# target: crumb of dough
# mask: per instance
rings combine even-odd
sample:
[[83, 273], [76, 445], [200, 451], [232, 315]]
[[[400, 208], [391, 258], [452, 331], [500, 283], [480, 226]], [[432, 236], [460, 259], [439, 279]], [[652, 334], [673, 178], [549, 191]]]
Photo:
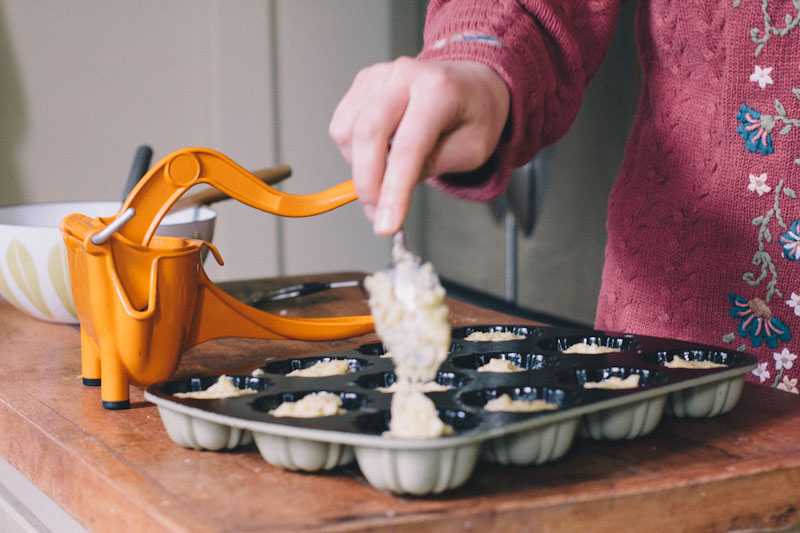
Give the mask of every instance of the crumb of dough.
[[616, 376], [611, 376], [599, 382], [587, 382], [582, 386], [587, 389], [592, 389], [596, 388], [601, 389], [621, 389], [638, 388], [640, 378], [639, 374], [632, 374], [624, 379], [622, 379]]
[[621, 349], [582, 342], [574, 344], [562, 351], [562, 353], [579, 354], [594, 354], [613, 353], [620, 352]]
[[433, 401], [420, 392], [416, 391], [405, 391], [396, 393], [392, 396], [389, 431], [385, 432], [385, 436], [397, 438], [416, 439], [434, 438], [455, 433], [453, 427], [443, 422], [439, 417]]
[[728, 365], [706, 360], [707, 361], [688, 361], [676, 355], [674, 355], [672, 360], [663, 365], [670, 368], [704, 369], [711, 368], [727, 367]]
[[321, 361], [309, 367], [295, 370], [285, 375], [288, 377], [323, 377], [343, 375], [351, 372], [349, 360], [343, 359], [337, 359], [328, 361]]
[[[435, 381], [430, 381], [422, 383], [412, 383], [411, 388], [423, 393], [434, 392], [444, 392], [452, 389], [452, 386], [443, 385]], [[374, 390], [384, 393], [397, 393], [400, 389], [400, 381], [395, 381], [390, 386], [378, 387]]]
[[518, 340], [526, 338], [525, 336], [514, 333], [510, 331], [494, 331], [488, 332], [474, 331], [464, 338], [464, 340], [476, 342], [491, 341], [497, 342], [500, 341]]
[[489, 362], [477, 368], [477, 372], [486, 372], [503, 373], [520, 372], [524, 370], [510, 361], [499, 358], [491, 358]]
[[260, 377], [266, 374], [262, 368], [258, 368], [254, 370], [253, 370], [251, 374], [252, 377]]
[[182, 393], [175, 393], [174, 396], [181, 398], [208, 399], [219, 399], [242, 396], [257, 393], [256, 389], [251, 389], [247, 388], [241, 389], [236, 386], [231, 378], [223, 374], [218, 378], [217, 382], [206, 389], [201, 391], [194, 391]]
[[514, 400], [507, 393], [490, 400], [484, 406], [485, 410], [499, 412], [536, 412], [546, 410], [554, 410], [558, 408], [557, 404], [550, 403], [542, 399], [530, 400], [524, 400], [520, 399]]
[[391, 352], [388, 351], [381, 355], [380, 354], [380, 358], [391, 358], [392, 356]]
[[342, 408], [342, 403], [341, 399], [338, 395], [327, 392], [310, 393], [297, 401], [293, 402], [284, 402], [276, 408], [269, 411], [268, 414], [277, 417], [312, 418], [344, 414], [347, 411]]

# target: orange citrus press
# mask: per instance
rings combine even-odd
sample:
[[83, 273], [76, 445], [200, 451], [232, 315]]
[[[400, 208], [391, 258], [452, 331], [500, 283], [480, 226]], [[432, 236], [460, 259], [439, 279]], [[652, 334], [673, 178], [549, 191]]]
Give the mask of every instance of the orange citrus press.
[[223, 264], [220, 254], [212, 244], [199, 240], [154, 235], [158, 225], [174, 203], [193, 185], [205, 183], [252, 207], [281, 216], [302, 217], [324, 213], [354, 200], [357, 196], [351, 180], [313, 195], [292, 195], [274, 189], [219, 152], [203, 148], [186, 148], [172, 153], [156, 164], [131, 192], [116, 216], [91, 218], [73, 213], [62, 220], [60, 226], [66, 244], [73, 295], [80, 322], [83, 381], [85, 385], [100, 386], [103, 407], [110, 409], [129, 408], [129, 383], [147, 385], [170, 378], [177, 367], [182, 353], [201, 342], [222, 337], [240, 337], [307, 340], [334, 340], [373, 332], [374, 326], [371, 315], [327, 318], [291, 318], [268, 313], [247, 305], [223, 292], [207, 276], [202, 265], [201, 248], [208, 247], [219, 264]]

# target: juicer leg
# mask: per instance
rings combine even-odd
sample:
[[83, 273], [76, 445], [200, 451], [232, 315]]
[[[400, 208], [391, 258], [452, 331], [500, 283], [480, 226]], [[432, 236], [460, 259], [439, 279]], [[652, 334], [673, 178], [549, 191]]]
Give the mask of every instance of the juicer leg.
[[104, 355], [101, 365], [101, 372], [102, 376], [101, 391], [102, 404], [104, 408], [111, 410], [118, 410], [130, 408], [129, 391], [129, 378], [124, 368], [121, 363], [119, 354], [117, 352], [116, 346], [112, 345], [109, 350], [105, 350], [101, 353]]
[[81, 339], [82, 381], [84, 386], [101, 386], [100, 356], [99, 350], [95, 342], [86, 332], [83, 326], [80, 327]]

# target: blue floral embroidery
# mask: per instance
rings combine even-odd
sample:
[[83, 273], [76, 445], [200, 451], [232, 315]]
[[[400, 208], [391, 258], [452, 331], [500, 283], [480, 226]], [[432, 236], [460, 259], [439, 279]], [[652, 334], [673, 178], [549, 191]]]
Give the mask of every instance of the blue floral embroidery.
[[800, 221], [792, 221], [788, 231], [781, 234], [780, 241], [781, 245], [783, 248], [782, 256], [789, 260], [795, 260], [800, 261]]
[[753, 347], [759, 347], [762, 343], [771, 348], [777, 348], [778, 340], [786, 342], [791, 339], [789, 328], [780, 320], [772, 315], [771, 311], [765, 301], [759, 298], [755, 298], [749, 301], [730, 292], [727, 296], [733, 308], [729, 310], [729, 315], [739, 320], [737, 330], [740, 337], [749, 338]]
[[774, 126], [775, 122], [774, 118], [768, 115], [762, 115], [762, 113], [750, 107], [743, 103], [740, 108], [737, 114], [737, 120], [738, 124], [736, 129], [740, 136], [745, 142], [745, 148], [752, 153], [759, 153], [762, 155], [766, 155], [774, 153], [771, 130]]

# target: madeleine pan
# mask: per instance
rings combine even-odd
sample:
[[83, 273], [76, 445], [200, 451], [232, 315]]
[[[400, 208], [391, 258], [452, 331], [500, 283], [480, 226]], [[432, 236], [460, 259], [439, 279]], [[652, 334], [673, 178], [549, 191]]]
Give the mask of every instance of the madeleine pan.
[[[257, 393], [233, 398], [208, 400], [174, 397], [175, 392], [206, 390], [219, 376], [200, 376], [149, 385], [144, 398], [157, 405], [168, 435], [176, 444], [193, 449], [224, 450], [254, 442], [265, 461], [288, 470], [312, 471], [329, 470], [355, 461], [369, 483], [378, 488], [413, 495], [435, 494], [461, 486], [470, 478], [478, 460], [521, 466], [543, 464], [566, 456], [577, 433], [586, 438], [622, 440], [644, 436], [656, 428], [664, 413], [679, 417], [709, 417], [727, 413], [738, 403], [746, 373], [755, 368], [757, 359], [750, 354], [666, 339], [588, 330], [510, 325], [485, 325], [454, 328], [450, 353], [436, 379], [450, 390], [429, 393], [442, 420], [454, 428], [454, 434], [434, 439], [400, 439], [384, 435], [388, 428], [391, 394], [376, 390], [394, 382], [392, 363], [380, 342], [348, 350], [270, 361], [261, 367], [260, 376], [230, 375], [237, 387], [257, 389]], [[285, 401], [294, 401], [307, 394], [323, 391], [340, 395], [345, 414], [316, 418], [273, 417], [268, 412]], [[545, 399], [558, 409], [531, 413], [492, 412], [483, 408], [486, 402], [505, 393], [516, 399]], [[286, 377], [290, 371], [333, 359], [348, 360], [348, 374], [315, 378]], [[639, 374], [639, 387], [623, 390], [585, 389], [583, 383]], [[708, 369], [673, 369], [664, 365], [675, 356], [688, 360], [710, 360], [727, 366]], [[474, 332], [510, 331], [524, 337], [518, 340], [473, 342], [465, 339]], [[478, 372], [478, 368], [494, 358], [509, 360], [523, 370], [511, 373]], [[563, 350], [580, 342], [618, 349], [614, 354], [566, 354]]]

